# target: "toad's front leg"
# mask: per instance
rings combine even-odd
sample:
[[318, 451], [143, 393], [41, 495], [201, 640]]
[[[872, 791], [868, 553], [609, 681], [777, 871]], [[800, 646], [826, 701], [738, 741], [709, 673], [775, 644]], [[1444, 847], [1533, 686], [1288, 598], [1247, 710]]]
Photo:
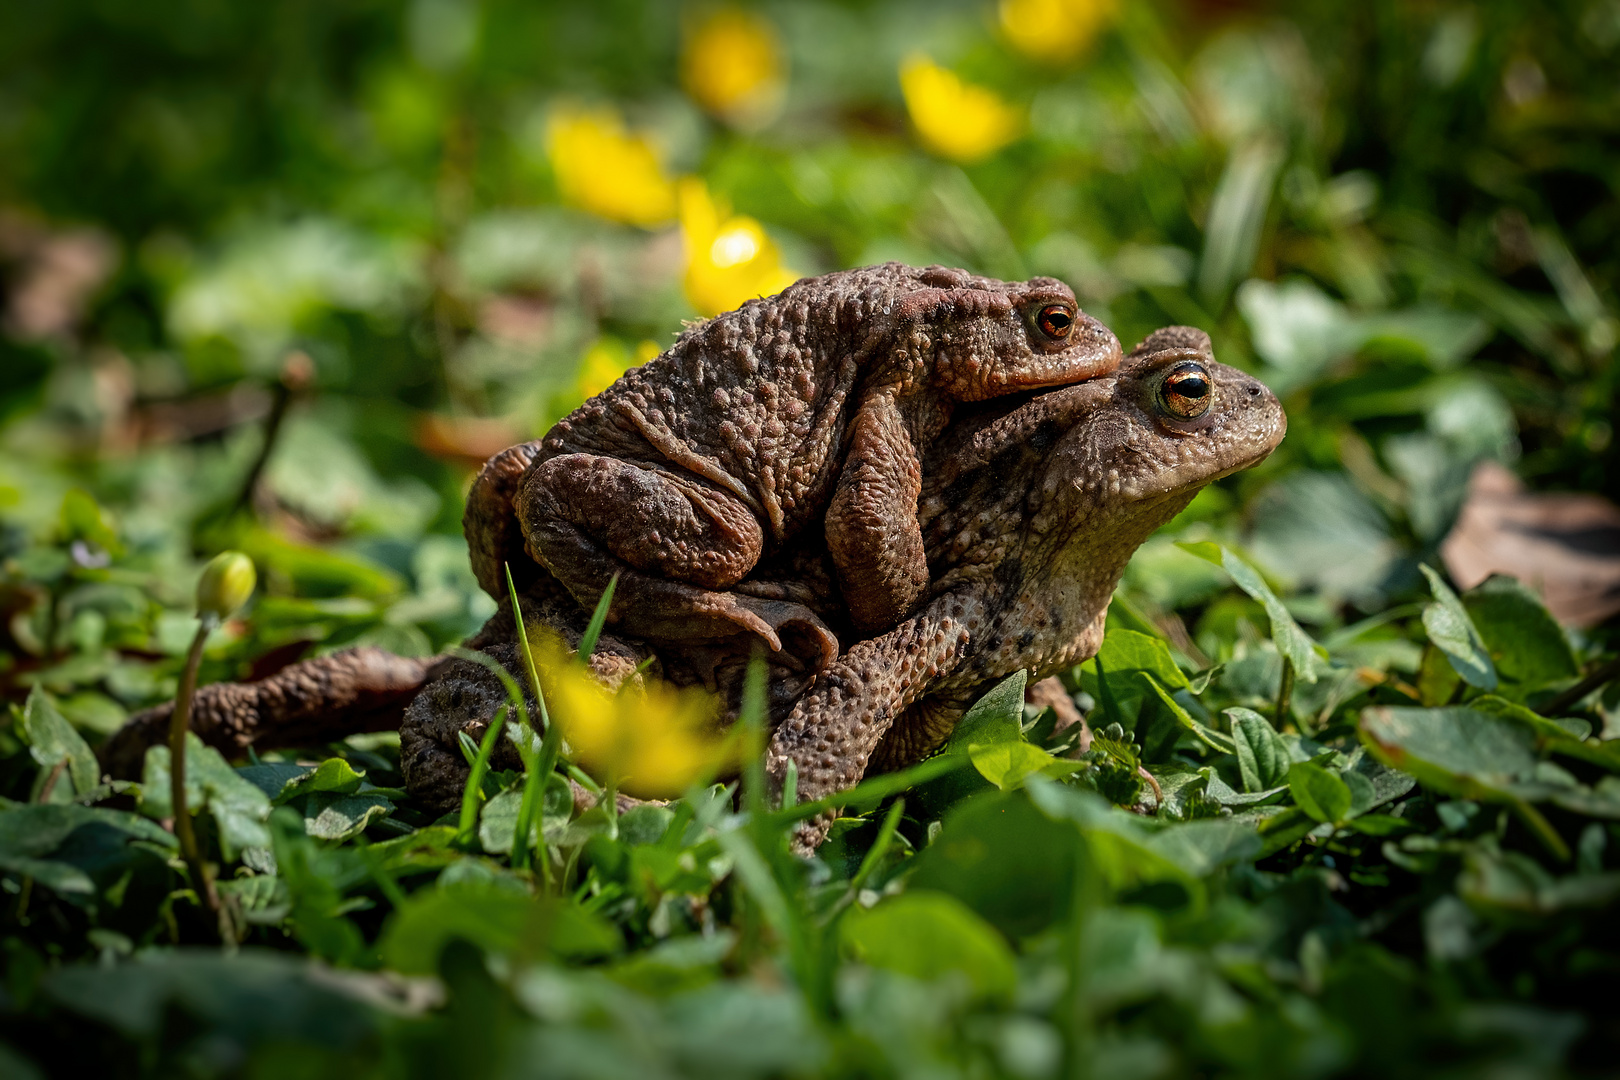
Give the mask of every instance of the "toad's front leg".
[[927, 559], [916, 513], [921, 483], [921, 468], [916, 447], [891, 388], [879, 388], [866, 397], [850, 423], [849, 448], [825, 520], [825, 537], [853, 623], [864, 633], [877, 633], [892, 627], [909, 613], [928, 585]]
[[[932, 682], [956, 667], [970, 640], [966, 626], [957, 616], [927, 613], [902, 623], [886, 635], [858, 643], [824, 673], [772, 734], [765, 761], [772, 788], [780, 793], [790, 760], [796, 765], [798, 801], [812, 801], [853, 786], [861, 780], [876, 747], [898, 716], [912, 703], [925, 694]], [[806, 823], [794, 843], [803, 850], [814, 848], [825, 834], [830, 818]]]

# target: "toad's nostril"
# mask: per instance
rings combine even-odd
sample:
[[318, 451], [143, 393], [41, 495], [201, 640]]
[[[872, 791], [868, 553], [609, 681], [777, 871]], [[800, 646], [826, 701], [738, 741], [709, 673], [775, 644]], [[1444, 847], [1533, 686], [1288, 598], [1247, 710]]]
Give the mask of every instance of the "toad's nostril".
[[1260, 392], [1260, 388], [1257, 384], [1251, 383], [1247, 387], [1247, 392], [1251, 397], [1258, 396]]

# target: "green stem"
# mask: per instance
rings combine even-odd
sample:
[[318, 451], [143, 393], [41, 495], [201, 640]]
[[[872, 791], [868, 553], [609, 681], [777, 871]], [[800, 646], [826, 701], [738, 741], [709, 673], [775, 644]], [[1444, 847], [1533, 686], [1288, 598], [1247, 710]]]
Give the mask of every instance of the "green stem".
[[1536, 711], [1546, 716], [1555, 716], [1575, 706], [1589, 694], [1617, 678], [1620, 678], [1620, 657], [1615, 657], [1583, 679], [1575, 685], [1539, 707]]
[[186, 746], [190, 715], [204, 645], [217, 620], [206, 615], [199, 618], [199, 627], [188, 653], [171, 717], [169, 733], [170, 765], [170, 791], [174, 831], [197, 891], [209, 910], [217, 915], [220, 910], [219, 898], [198, 846], [186, 793]]

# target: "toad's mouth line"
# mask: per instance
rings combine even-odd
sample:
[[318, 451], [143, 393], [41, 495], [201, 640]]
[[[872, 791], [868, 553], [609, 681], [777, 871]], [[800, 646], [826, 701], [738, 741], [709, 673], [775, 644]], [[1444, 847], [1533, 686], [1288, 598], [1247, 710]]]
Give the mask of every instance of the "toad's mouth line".
[[[1201, 475], [1193, 483], [1177, 483], [1173, 480], [1181, 470], [1170, 470], [1157, 479], [1170, 481], [1167, 486], [1155, 485], [1153, 489], [1145, 491], [1138, 495], [1127, 495], [1128, 501], [1144, 508], [1189, 492], [1195, 492], [1215, 482], [1259, 464], [1272, 454], [1276, 449], [1274, 445], [1210, 474]], [[1077, 487], [1082, 483], [1076, 480]]]

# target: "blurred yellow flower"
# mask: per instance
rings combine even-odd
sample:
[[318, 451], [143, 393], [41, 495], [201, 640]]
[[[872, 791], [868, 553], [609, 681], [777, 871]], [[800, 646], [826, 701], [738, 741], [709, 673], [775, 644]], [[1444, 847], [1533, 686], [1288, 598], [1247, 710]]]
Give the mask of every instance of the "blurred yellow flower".
[[999, 0], [1000, 21], [1004, 33], [1016, 48], [1034, 59], [1050, 63], [1060, 63], [1072, 60], [1081, 54], [1116, 13], [1118, 0]]
[[745, 126], [759, 125], [770, 118], [780, 104], [785, 83], [785, 63], [775, 31], [768, 21], [752, 13], [728, 6], [693, 21], [687, 25], [681, 61], [682, 82], [690, 95], [708, 111], [730, 122]]
[[935, 152], [959, 162], [966, 163], [984, 158], [1016, 138], [1022, 127], [1022, 114], [990, 90], [964, 81], [952, 72], [919, 55], [913, 55], [902, 64], [900, 75], [901, 86], [912, 121], [923, 141]]
[[701, 314], [711, 316], [736, 307], [750, 298], [773, 294], [793, 283], [799, 276], [781, 265], [780, 253], [756, 220], [745, 216], [732, 216], [712, 199], [701, 179], [690, 177], [680, 180], [678, 192], [685, 261], [684, 288], [688, 299]]
[[667, 798], [683, 794], [691, 784], [705, 780], [735, 762], [735, 741], [717, 729], [719, 699], [698, 688], [679, 689], [648, 677], [641, 688], [627, 686], [616, 693], [607, 689], [571, 656], [554, 634], [538, 633], [535, 651], [550, 715], [559, 724], [571, 759], [596, 777], [627, 794], [645, 798]]
[[563, 198], [572, 204], [603, 217], [648, 228], [663, 224], [673, 218], [675, 209], [674, 186], [664, 171], [653, 147], [645, 137], [626, 131], [619, 116], [609, 108], [590, 109], [562, 104], [552, 111], [547, 130], [547, 153]]
[[582, 359], [577, 376], [577, 388], [581, 397], [589, 398], [603, 391], [632, 366], [643, 364], [657, 356], [661, 350], [655, 342], [645, 339], [637, 345], [633, 355], [618, 338], [604, 337], [593, 344]]

